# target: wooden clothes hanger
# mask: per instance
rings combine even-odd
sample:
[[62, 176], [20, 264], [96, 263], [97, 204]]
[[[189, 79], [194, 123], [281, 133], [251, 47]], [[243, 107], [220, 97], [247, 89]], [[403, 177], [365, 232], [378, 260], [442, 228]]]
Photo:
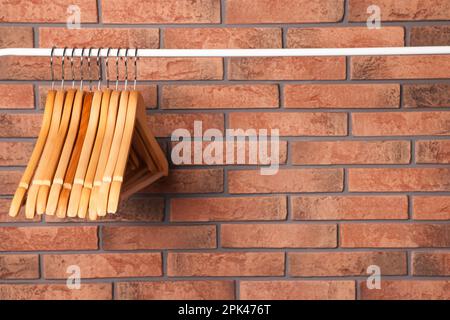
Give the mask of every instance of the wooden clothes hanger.
[[[29, 163], [13, 199], [10, 211], [10, 216], [17, 216], [24, 198], [27, 197], [25, 212], [28, 218], [33, 218], [35, 213], [55, 215], [60, 218], [77, 216], [84, 219], [89, 212], [89, 219], [94, 220], [99, 216], [117, 212], [120, 199], [124, 199], [144, 188], [161, 177], [168, 175], [168, 163], [156, 139], [147, 127], [145, 106], [142, 96], [136, 89], [137, 65], [137, 50], [134, 58], [135, 74], [133, 91], [127, 91], [128, 77], [128, 48], [125, 54], [125, 89], [118, 91], [119, 75], [118, 65], [120, 49], [118, 50], [116, 60], [116, 91], [109, 90], [108, 64], [109, 50], [106, 58], [107, 80], [107, 90], [100, 90], [101, 73], [99, 73], [98, 91], [93, 92], [82, 92], [83, 77], [81, 72], [80, 90], [74, 89], [73, 56], [73, 48], [71, 61], [73, 81], [72, 90], [50, 90], [47, 97], [42, 126]], [[64, 81], [64, 56], [62, 62], [62, 89]], [[83, 49], [80, 66], [82, 70], [84, 53]], [[97, 65], [100, 71], [100, 59], [97, 55]], [[51, 59], [52, 75], [53, 80], [53, 64]], [[90, 72], [90, 59], [88, 65]]]
[[81, 154], [82, 149], [87, 130], [88, 123], [89, 121], [92, 102], [93, 94], [90, 92], [86, 92], [83, 101], [82, 113], [79, 130], [69, 164], [64, 179], [63, 187], [58, 201], [56, 214], [58, 218], [62, 218], [66, 217], [67, 211], [67, 207], [76, 171]]
[[58, 132], [63, 108], [65, 95], [65, 91], [60, 89], [56, 94], [52, 116], [49, 134], [42, 154], [37, 169], [33, 178], [31, 186], [28, 191], [27, 199], [26, 203], [25, 212], [27, 218], [32, 219], [34, 218], [36, 210], [36, 205], [39, 187], [42, 183], [41, 179], [45, 171], [46, 165], [50, 158], [52, 152], [53, 146], [57, 137]]

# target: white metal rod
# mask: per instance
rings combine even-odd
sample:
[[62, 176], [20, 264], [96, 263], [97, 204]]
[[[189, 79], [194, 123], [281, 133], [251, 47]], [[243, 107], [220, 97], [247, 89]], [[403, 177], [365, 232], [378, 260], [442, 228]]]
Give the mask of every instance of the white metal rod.
[[[450, 54], [450, 46], [429, 46], [427, 47], [389, 47], [367, 48], [325, 48], [313, 49], [309, 48], [293, 49], [138, 49], [138, 57], [285, 57], [308, 56], [374, 56], [397, 55], [445, 55]], [[0, 50], [0, 56], [41, 56], [50, 57], [52, 48], [5, 48]], [[64, 51], [62, 48], [55, 48], [53, 56], [62, 56]], [[117, 56], [118, 48], [111, 48], [109, 54], [110, 58]], [[99, 56], [103, 57], [107, 56], [108, 49], [101, 49]], [[79, 57], [83, 50], [81, 49], [75, 49], [73, 56]], [[98, 49], [95, 47], [91, 52], [90, 56], [98, 56]], [[128, 56], [132, 58], [135, 54], [135, 49], [129, 49]], [[118, 56], [125, 56], [126, 49], [121, 49]], [[72, 55], [72, 48], [66, 50], [66, 56]], [[90, 49], [84, 49], [84, 56], [88, 55]]]

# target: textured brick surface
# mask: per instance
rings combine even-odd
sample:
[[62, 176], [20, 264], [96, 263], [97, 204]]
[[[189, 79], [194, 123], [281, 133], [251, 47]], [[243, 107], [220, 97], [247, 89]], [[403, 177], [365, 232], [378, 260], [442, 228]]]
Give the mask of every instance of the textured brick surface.
[[218, 300], [233, 299], [235, 296], [234, 291], [235, 291], [233, 281], [217, 281], [210, 280], [206, 281], [163, 281], [141, 282], [120, 282], [116, 284], [116, 299], [121, 300]]
[[290, 275], [295, 276], [356, 276], [360, 275], [363, 276], [367, 275], [368, 266], [375, 265], [379, 266], [383, 275], [405, 275], [407, 272], [407, 260], [406, 253], [402, 252], [334, 252], [323, 252], [319, 253], [288, 253]]
[[240, 290], [242, 299], [259, 300], [355, 300], [355, 285], [353, 281], [240, 281]]
[[164, 48], [202, 48], [206, 49], [233, 48], [253, 49], [260, 48], [280, 48], [282, 45], [282, 34], [280, 28], [169, 28], [164, 31]]
[[365, 27], [328, 28], [323, 27], [319, 28], [290, 28], [287, 33], [287, 47], [292, 48], [336, 48], [341, 47], [345, 48], [356, 47], [378, 47], [389, 46], [399, 47], [404, 45], [404, 29], [401, 27], [384, 27], [381, 29], [369, 29]]

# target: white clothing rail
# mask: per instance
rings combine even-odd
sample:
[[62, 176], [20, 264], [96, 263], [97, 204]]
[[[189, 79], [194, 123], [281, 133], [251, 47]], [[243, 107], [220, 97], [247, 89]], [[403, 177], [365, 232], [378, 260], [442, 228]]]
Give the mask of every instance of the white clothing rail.
[[[138, 57], [282, 57], [347, 56], [375, 56], [398, 55], [445, 55], [450, 54], [450, 46], [430, 46], [426, 47], [387, 47], [365, 48], [318, 48], [282, 49], [138, 49]], [[52, 48], [5, 48], [0, 50], [0, 56], [31, 56], [50, 57]], [[90, 53], [90, 57], [107, 57], [108, 49], [102, 48], [99, 53], [97, 48], [93, 48]], [[126, 49], [121, 48], [118, 55], [118, 48], [111, 48], [109, 52], [109, 57], [125, 56]], [[60, 48], [54, 48], [53, 56], [63, 56], [64, 49]], [[73, 57], [80, 57], [83, 51], [80, 47], [73, 51]], [[128, 49], [128, 57], [134, 57], [135, 53], [135, 49]], [[67, 48], [65, 55], [72, 56], [72, 48]], [[84, 49], [84, 56], [89, 56], [89, 48]]]

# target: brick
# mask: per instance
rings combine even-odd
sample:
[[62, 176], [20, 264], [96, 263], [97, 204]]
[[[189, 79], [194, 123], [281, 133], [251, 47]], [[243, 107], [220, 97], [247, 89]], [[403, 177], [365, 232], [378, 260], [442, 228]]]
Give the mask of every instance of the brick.
[[282, 34], [280, 28], [168, 28], [164, 30], [164, 47], [170, 49], [210, 49], [233, 48], [251, 49], [262, 48], [282, 48]]
[[211, 23], [220, 23], [220, 0], [130, 0], [101, 0], [102, 10], [103, 23], [140, 24], [188, 24]]
[[94, 250], [98, 248], [97, 227], [91, 226], [63, 227], [36, 227], [0, 227], [0, 251], [25, 251], [74, 250]]
[[69, 289], [66, 284], [0, 284], [0, 299], [3, 300], [108, 300], [112, 299], [112, 287], [111, 283], [81, 283], [81, 287], [77, 290]]
[[341, 246], [345, 248], [395, 248], [448, 247], [450, 244], [450, 225], [417, 223], [401, 223], [396, 224], [390, 223], [359, 223], [355, 224], [340, 224], [340, 234]]
[[[148, 84], [141, 85], [137, 84], [136, 88], [141, 94], [143, 98], [146, 108], [153, 109], [157, 108], [157, 85], [146, 85]], [[39, 85], [39, 108], [44, 109], [46, 100], [47, 94], [51, 86], [45, 85]], [[114, 81], [111, 81], [110, 86], [113, 87], [114, 85]], [[102, 87], [105, 87], [106, 83], [105, 81], [102, 85]], [[112, 74], [109, 76], [112, 77]]]
[[0, 166], [12, 166], [27, 165], [28, 162], [34, 147], [34, 143], [30, 142], [11, 142], [5, 141], [7, 142], [0, 142]]
[[191, 249], [212, 248], [216, 248], [216, 227], [212, 225], [205, 226], [198, 225], [194, 226], [138, 226], [134, 227], [120, 226], [107, 226], [103, 227], [103, 248], [106, 250], [128, 250], [151, 249]]
[[415, 150], [416, 156], [416, 163], [429, 163], [446, 164], [450, 163], [450, 141], [446, 140], [428, 140], [426, 141], [417, 141]]
[[409, 164], [411, 156], [410, 153], [410, 141], [390, 141], [297, 141], [291, 142], [291, 160], [293, 164], [297, 165], [318, 164], [323, 165], [346, 164]]
[[42, 114], [24, 114], [2, 113], [0, 116], [0, 138], [16, 138], [37, 137], [41, 126], [42, 118]]
[[299, 0], [294, 2], [287, 0], [281, 0], [274, 2], [270, 0], [227, 0], [226, 5], [226, 23], [231, 24], [247, 24], [270, 23], [307, 23], [330, 22], [338, 22], [343, 18], [344, 12], [344, 0]]
[[150, 186], [143, 190], [143, 192], [154, 193], [218, 193], [223, 192], [223, 169], [171, 169], [169, 175], [169, 176], [156, 182]]
[[278, 85], [263, 85], [255, 84], [253, 85], [180, 85], [163, 86], [162, 91], [162, 96], [161, 107], [165, 109], [205, 109], [228, 108], [279, 108], [279, 96]]
[[450, 18], [450, 3], [446, 0], [430, 0], [426, 1], [418, 0], [350, 0], [349, 5], [349, 21], [366, 21], [371, 15], [371, 13], [367, 13], [368, 6], [375, 5], [380, 7], [381, 17], [382, 21], [398, 21], [421, 20], [446, 20]]
[[405, 112], [385, 113], [381, 112], [375, 113], [352, 113], [352, 131], [355, 136], [395, 136], [418, 135], [450, 135], [450, 112], [429, 111], [427, 112]]
[[[137, 79], [140, 80], [223, 80], [223, 58], [140, 58], [138, 61], [138, 70]], [[110, 75], [116, 75], [116, 68], [114, 63], [109, 63]], [[134, 68], [129, 67], [128, 70], [128, 75], [129, 79], [134, 79]], [[124, 80], [125, 74], [125, 68], [119, 68], [119, 78]]]
[[59, 218], [56, 216], [46, 216], [46, 222], [57, 223], [75, 223], [73, 222], [83, 223], [90, 222], [95, 223], [101, 220], [101, 222], [162, 222], [164, 219], [164, 198], [152, 198], [146, 197], [144, 198], [131, 198], [120, 202], [117, 214], [111, 215], [107, 215], [106, 217], [102, 217], [95, 221], [85, 220], [74, 218]]
[[[0, 80], [51, 80], [50, 57], [31, 57], [9, 56], [0, 57]], [[61, 80], [61, 58], [55, 57], [53, 62], [54, 70], [54, 79], [57, 80]], [[72, 79], [70, 64], [66, 57], [66, 62], [64, 70], [65, 79], [70, 80]], [[96, 63], [91, 62], [91, 75], [98, 75], [98, 69]], [[84, 80], [89, 73], [87, 62], [84, 62], [83, 68]], [[80, 78], [79, 66], [78, 66], [75, 73], [75, 77], [78, 81]], [[66, 54], [69, 56], [70, 50], [67, 50]]]
[[54, 46], [61, 47], [76, 47], [80, 48], [87, 47], [111, 47], [116, 48], [120, 47], [125, 48], [159, 48], [159, 30], [156, 28], [151, 29], [143, 28], [89, 28], [75, 29], [43, 27], [39, 29], [39, 45], [46, 48]]
[[342, 84], [332, 84], [318, 85], [312, 84], [302, 85], [294, 84], [284, 86], [284, 104], [286, 108], [398, 108], [400, 104], [400, 85], [396, 84], [354, 84], [350, 85]]
[[[246, 141], [240, 141], [234, 140], [234, 155], [232, 159], [227, 159], [227, 148], [233, 149], [225, 142], [227, 137], [223, 137], [223, 141], [222, 146], [223, 150], [222, 159], [218, 159], [214, 164], [243, 165], [267, 165], [266, 157], [265, 155], [259, 156], [258, 152], [260, 149], [258, 144], [252, 145], [247, 138]], [[285, 164], [287, 161], [287, 141], [278, 141], [278, 160], [279, 164]], [[200, 163], [195, 162], [195, 151], [194, 138], [190, 139], [185, 139], [183, 143], [190, 142], [191, 152], [191, 158], [190, 163], [183, 163], [183, 165], [202, 165], [207, 164], [204, 157]], [[207, 154], [209, 157], [210, 153], [208, 148], [212, 142], [207, 141], [202, 141], [202, 155]], [[269, 141], [267, 148], [267, 158], [272, 154], [272, 147]], [[179, 142], [175, 142], [175, 141], [171, 143], [171, 151]], [[173, 163], [173, 158], [168, 160]], [[175, 149], [174, 153], [178, 155], [178, 153]], [[228, 141], [232, 142], [231, 137]], [[260, 140], [262, 144], [264, 140]], [[211, 159], [212, 162], [215, 159]]]
[[417, 220], [450, 220], [450, 197], [446, 196], [414, 196], [412, 201], [413, 211], [413, 218]]
[[372, 265], [376, 265], [380, 267], [382, 275], [407, 275], [407, 259], [406, 252], [316, 252], [312, 253], [288, 253], [290, 276], [310, 277], [321, 276], [368, 276], [367, 268]]
[[444, 79], [450, 77], [450, 57], [443, 55], [436, 55], [422, 56], [394, 56], [372, 57], [363, 56], [351, 58], [351, 79], [355, 80], [362, 79], [436, 79], [440, 78]]
[[12, 1], [8, 0], [1, 0], [0, 5], [2, 8], [2, 15], [0, 18], [0, 22], [34, 23], [66, 23], [70, 17], [74, 17], [74, 11], [69, 12], [69, 6], [73, 5], [78, 7], [80, 14], [79, 18], [81, 23], [93, 23], [97, 22], [97, 2], [94, 0], [56, 0], [51, 2], [42, 0], [33, 1], [21, 0]]
[[450, 281], [446, 280], [386, 280], [381, 282], [381, 288], [378, 290], [372, 290], [368, 289], [365, 282], [360, 283], [361, 293], [361, 299], [368, 300], [446, 300], [450, 299]]
[[13, 195], [15, 192], [20, 180], [22, 176], [22, 171], [16, 170], [1, 170], [0, 173], [0, 194], [3, 195]]
[[307, 224], [309, 225], [301, 224], [222, 224], [221, 229], [221, 243], [223, 248], [332, 248], [336, 247], [337, 235], [336, 224]]
[[149, 277], [162, 275], [162, 258], [161, 253], [117, 253], [113, 254], [77, 254], [55, 255], [44, 255], [44, 277], [47, 279], [67, 279], [67, 268], [72, 265], [76, 265], [80, 267], [82, 278], [111, 278], [134, 277]]
[[412, 257], [412, 271], [413, 275], [420, 276], [450, 276], [450, 252], [413, 252]]
[[171, 221], [229, 221], [262, 220], [285, 220], [287, 216], [287, 202], [285, 196], [270, 196], [266, 197], [237, 197], [215, 198], [175, 198], [171, 199], [170, 212], [170, 217]]
[[408, 201], [406, 196], [295, 196], [291, 198], [291, 207], [293, 219], [300, 220], [359, 220], [382, 219], [408, 219]]
[[229, 300], [235, 298], [234, 289], [234, 281], [197, 280], [199, 281], [162, 281], [140, 282], [120, 282], [115, 284], [115, 298], [119, 300]]
[[29, 222], [33, 223], [41, 221], [41, 215], [35, 215], [34, 219], [27, 219], [25, 215], [25, 209], [23, 206], [21, 209], [18, 216], [16, 217], [10, 217], [8, 213], [9, 213], [9, 210], [12, 199], [10, 198], [1, 198], [0, 201], [0, 223], [10, 223], [25, 222]]
[[355, 282], [353, 281], [300, 281], [279, 281], [272, 280], [268, 281], [240, 281], [240, 298], [244, 300], [354, 300], [356, 295]]
[[280, 136], [343, 136], [347, 135], [347, 113], [341, 113], [301, 112], [303, 113], [294, 112], [273, 113], [255, 112], [249, 112], [243, 113], [235, 112], [229, 114], [229, 128], [234, 129], [241, 129], [245, 130], [250, 129], [279, 129]]
[[274, 175], [261, 175], [259, 170], [233, 170], [228, 172], [229, 193], [244, 193], [248, 194], [255, 193], [299, 192], [341, 192], [343, 189], [343, 169], [281, 169]]
[[0, 84], [0, 109], [30, 109], [34, 108], [34, 94], [33, 85], [27, 85], [4, 84]]
[[218, 129], [223, 131], [224, 127], [224, 115], [219, 113], [206, 113], [203, 112], [199, 113], [152, 113], [146, 118], [151, 131], [157, 137], [170, 137], [175, 129], [185, 129], [190, 132], [191, 136], [195, 136], [194, 129], [194, 121], [201, 121], [203, 131], [210, 129]]
[[362, 192], [366, 191], [375, 192], [402, 192], [415, 191], [419, 192], [434, 191], [450, 191], [450, 169], [444, 168], [379, 168], [355, 169], [351, 168], [349, 171], [349, 190], [353, 192]]
[[441, 83], [443, 84], [424, 84], [420, 85], [414, 84], [407, 84], [403, 86], [403, 106], [411, 108], [423, 108], [450, 107], [450, 85]]
[[29, 27], [21, 27], [15, 26], [13, 27], [0, 27], [0, 48], [26, 48], [26, 47], [30, 48], [34, 47], [33, 34], [33, 28]]
[[228, 72], [228, 76], [230, 80], [344, 80], [346, 76], [346, 63], [344, 57], [257, 57], [245, 58], [235, 57], [229, 59]]
[[384, 27], [381, 29], [369, 29], [366, 27], [335, 27], [325, 28], [290, 28], [287, 32], [287, 48], [336, 48], [340, 47], [344, 48], [359, 47], [399, 47], [404, 46], [404, 27]]
[[450, 26], [442, 25], [440, 26], [424, 26], [412, 27], [410, 33], [410, 46], [446, 46], [450, 45]]
[[38, 255], [0, 255], [0, 279], [4, 280], [7, 279], [35, 279], [39, 278], [39, 260]]
[[285, 253], [281, 252], [227, 252], [225, 253], [169, 253], [167, 265], [168, 271], [168, 276], [205, 276], [203, 277], [212, 276], [280, 276], [284, 275], [285, 259]]

